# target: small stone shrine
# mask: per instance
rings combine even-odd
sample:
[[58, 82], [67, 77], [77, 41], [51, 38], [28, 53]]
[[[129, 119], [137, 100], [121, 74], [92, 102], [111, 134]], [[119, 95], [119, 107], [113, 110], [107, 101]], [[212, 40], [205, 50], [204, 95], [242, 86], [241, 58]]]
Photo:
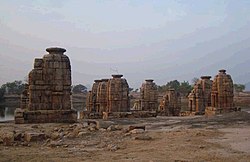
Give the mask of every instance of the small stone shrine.
[[211, 76], [202, 76], [201, 79], [196, 82], [193, 89], [189, 95], [188, 97], [189, 99], [189, 108], [190, 112], [192, 112], [201, 113], [201, 114], [205, 112], [205, 108], [209, 106], [211, 106], [211, 94], [212, 84], [212, 80], [210, 80]]
[[107, 97], [108, 95], [107, 104], [107, 112], [126, 112], [130, 111], [129, 92], [129, 86], [126, 79], [121, 77], [123, 77], [123, 75], [112, 75], [113, 78], [108, 80], [107, 87]]
[[180, 115], [181, 107], [181, 98], [179, 93], [174, 90], [176, 89], [169, 89], [166, 94], [163, 98], [160, 104], [159, 109], [160, 107], [159, 113], [160, 115], [173, 116], [178, 116]]
[[145, 80], [145, 83], [143, 83], [140, 89], [141, 103], [141, 110], [144, 111], [156, 111], [158, 107], [158, 97], [157, 86], [153, 81], [152, 79], [147, 79], [149, 80]]
[[230, 75], [228, 74], [226, 74], [226, 70], [222, 69], [223, 70], [219, 70], [219, 74], [215, 76], [212, 87], [211, 98], [211, 106], [213, 107], [222, 109], [224, 111], [229, 111], [234, 108], [234, 103], [233, 99], [234, 95], [233, 90], [233, 81]]

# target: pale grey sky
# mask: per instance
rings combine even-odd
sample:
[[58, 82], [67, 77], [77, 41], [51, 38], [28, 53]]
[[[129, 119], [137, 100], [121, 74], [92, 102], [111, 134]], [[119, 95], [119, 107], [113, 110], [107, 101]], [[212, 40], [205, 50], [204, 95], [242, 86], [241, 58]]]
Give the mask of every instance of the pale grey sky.
[[0, 65], [1, 84], [16, 79], [23, 79], [32, 68], [34, 57], [42, 57], [45, 52], [45, 48], [52, 46], [60, 46], [67, 49], [67, 54], [71, 60], [74, 83], [91, 84], [93, 80], [102, 77], [110, 77], [115, 68], [126, 77], [131, 87], [139, 87], [145, 78], [154, 78], [157, 84], [161, 85], [173, 79], [184, 80], [190, 80], [201, 75], [210, 75], [214, 76], [219, 68], [226, 68], [236, 82], [245, 83], [250, 81], [249, 63], [250, 57], [248, 53], [250, 48], [250, 1], [246, 0], [125, 0], [24, 0], [1, 0], [0, 5], [0, 54], [1, 58]]

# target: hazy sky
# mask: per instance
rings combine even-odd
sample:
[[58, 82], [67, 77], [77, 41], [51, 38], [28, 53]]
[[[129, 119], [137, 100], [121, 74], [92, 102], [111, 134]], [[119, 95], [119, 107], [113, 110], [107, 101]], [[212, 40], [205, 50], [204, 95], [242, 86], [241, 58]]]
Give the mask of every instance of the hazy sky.
[[[227, 68], [228, 72], [236, 75], [236, 81], [244, 83], [250, 81], [249, 71], [243, 80], [240, 73], [243, 67], [250, 68], [246, 61], [250, 60], [250, 55], [245, 54], [250, 45], [250, 0], [245, 0], [0, 0], [0, 56], [5, 59], [0, 60], [1, 71], [8, 70], [13, 70], [13, 74], [2, 74], [1, 83], [15, 79], [22, 79], [32, 67], [34, 57], [41, 57], [45, 52], [45, 48], [52, 46], [60, 46], [67, 49], [67, 54], [71, 59], [74, 83], [80, 83], [89, 84], [98, 77], [108, 77], [117, 70], [125, 76], [133, 87], [138, 87], [145, 78], [154, 78], [158, 84], [163, 84], [172, 79], [189, 80], [200, 75], [215, 75], [218, 69], [214, 64], [216, 60], [219, 68]], [[236, 55], [241, 55], [247, 58], [235, 61]], [[210, 57], [219, 57], [216, 59], [210, 59]]]

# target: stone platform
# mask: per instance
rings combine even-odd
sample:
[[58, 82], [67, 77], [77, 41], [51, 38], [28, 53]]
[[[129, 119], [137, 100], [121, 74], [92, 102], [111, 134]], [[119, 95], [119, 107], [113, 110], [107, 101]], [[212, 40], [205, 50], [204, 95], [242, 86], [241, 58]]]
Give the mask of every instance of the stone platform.
[[15, 123], [18, 124], [38, 123], [72, 123], [77, 122], [77, 111], [73, 110], [43, 110], [29, 111], [22, 109], [18, 108], [15, 112]]
[[241, 108], [239, 107], [227, 108], [227, 109], [212, 107], [206, 107], [205, 112], [205, 116], [212, 116], [224, 113], [234, 112], [241, 111]]

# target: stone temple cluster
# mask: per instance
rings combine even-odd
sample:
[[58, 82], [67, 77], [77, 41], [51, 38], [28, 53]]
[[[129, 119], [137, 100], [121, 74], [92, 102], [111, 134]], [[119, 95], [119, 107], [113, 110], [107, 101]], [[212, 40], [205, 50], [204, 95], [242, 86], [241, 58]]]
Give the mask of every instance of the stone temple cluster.
[[194, 88], [188, 97], [189, 99], [189, 107], [190, 111], [200, 114], [211, 111], [223, 111], [225, 112], [230, 111], [234, 109], [234, 101], [233, 103], [234, 92], [233, 81], [230, 75], [226, 74], [226, 70], [222, 69], [223, 70], [219, 70], [219, 74], [215, 76], [214, 81], [210, 80], [211, 76], [202, 76], [200, 80], [194, 85]]
[[113, 78], [109, 79], [107, 79], [95, 80], [92, 87], [92, 90], [88, 92], [86, 104], [87, 109], [89, 113], [97, 113], [100, 115], [102, 115], [104, 111], [105, 112], [109, 113], [110, 112], [128, 112], [130, 107], [129, 98], [129, 86], [126, 79], [122, 78], [124, 76], [122, 75], [112, 75]]
[[[77, 122], [77, 112], [71, 108], [71, 66], [69, 58], [64, 54], [66, 49], [54, 47], [45, 49], [49, 53], [40, 58], [36, 58], [34, 62], [34, 67], [29, 74], [29, 80], [21, 96], [21, 102], [20, 107], [15, 110], [15, 123], [19, 124], [28, 123], [66, 122]], [[133, 109], [130, 101], [131, 97], [129, 93], [129, 85], [126, 79], [121, 74], [116, 74], [111, 77], [93, 81], [92, 90], [88, 92], [86, 99], [86, 110], [84, 113], [84, 118], [102, 118], [106, 119], [108, 116], [121, 117], [146, 117], [159, 115], [170, 116], [180, 116], [182, 111], [181, 94], [174, 89], [168, 89], [163, 97], [159, 97], [157, 86], [152, 79], [147, 79], [141, 86], [139, 99], [136, 100]], [[211, 76], [203, 76], [195, 84], [192, 90], [188, 96], [188, 112], [198, 114], [225, 112], [230, 111], [234, 109], [234, 104], [233, 99], [234, 95], [233, 90], [233, 81], [230, 75], [226, 74], [226, 70], [219, 70], [219, 74], [215, 76], [214, 80], [211, 80]]]

